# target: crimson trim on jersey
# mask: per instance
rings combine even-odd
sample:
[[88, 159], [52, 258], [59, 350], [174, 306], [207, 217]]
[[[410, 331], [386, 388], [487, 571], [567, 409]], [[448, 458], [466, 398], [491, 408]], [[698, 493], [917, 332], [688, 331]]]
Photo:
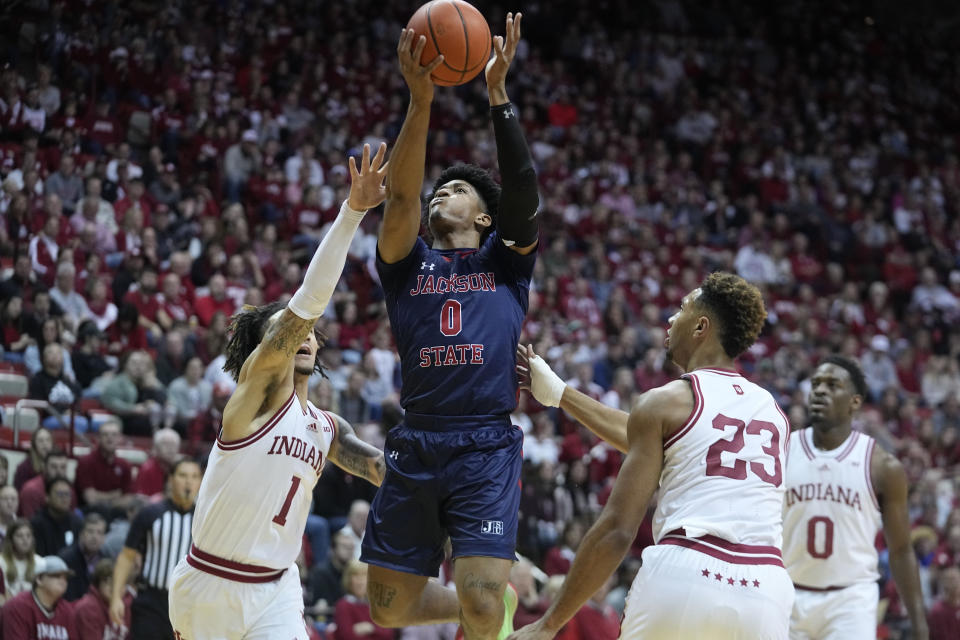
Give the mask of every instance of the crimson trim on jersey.
[[329, 422], [332, 428], [333, 437], [331, 441], [335, 441], [337, 436], [337, 423], [328, 412], [318, 409], [319, 413]]
[[785, 439], [783, 445], [784, 461], [784, 465], [788, 464], [790, 451], [790, 447], [789, 445], [792, 432], [790, 420], [776, 401], [774, 401], [774, 405], [784, 420], [786, 429], [785, 434]]
[[699, 418], [702, 413], [705, 404], [699, 382], [695, 374], [687, 374], [685, 377], [691, 381], [692, 389], [694, 393], [694, 407], [692, 408], [690, 416], [685, 424], [676, 432], [664, 442], [663, 448], [666, 450], [675, 443], [692, 428]]
[[295, 391], [292, 391], [290, 397], [282, 407], [275, 413], [273, 417], [256, 431], [248, 436], [239, 440], [228, 442], [224, 442], [221, 438], [221, 434], [217, 433], [217, 445], [224, 450], [230, 451], [242, 448], [252, 444], [261, 438], [280, 421], [292, 404], [296, 396]]
[[283, 569], [279, 570], [271, 568], [245, 564], [220, 558], [198, 549], [195, 545], [191, 545], [190, 551], [187, 557], [187, 562], [195, 568], [206, 573], [230, 580], [245, 583], [265, 583], [277, 580], [287, 570]]
[[687, 537], [684, 528], [679, 528], [664, 535], [658, 544], [673, 545], [691, 549], [732, 564], [745, 565], [771, 565], [783, 567], [781, 552], [777, 547], [739, 544], [730, 542], [721, 538], [709, 534], [695, 538]]
[[[801, 447], [807, 456], [811, 461], [815, 459], [815, 455], [806, 437], [801, 432], [800, 437]], [[812, 429], [810, 432], [810, 436], [812, 439]]]
[[860, 432], [852, 431], [852, 437], [845, 448], [843, 450], [837, 457], [837, 461], [839, 462], [845, 459], [853, 450], [860, 436]]
[[806, 591], [817, 592], [829, 592], [841, 590], [845, 589], [847, 587], [839, 586], [831, 586], [822, 588], [810, 587], [794, 583], [795, 589]]
[[743, 377], [738, 371], [732, 369], [722, 368], [701, 368], [696, 371], [705, 372], [709, 372], [730, 377]]
[[874, 441], [869, 444], [866, 456], [865, 471], [866, 483], [873, 503], [879, 512], [880, 506], [872, 482], [872, 474], [871, 470], [873, 453], [877, 443]]

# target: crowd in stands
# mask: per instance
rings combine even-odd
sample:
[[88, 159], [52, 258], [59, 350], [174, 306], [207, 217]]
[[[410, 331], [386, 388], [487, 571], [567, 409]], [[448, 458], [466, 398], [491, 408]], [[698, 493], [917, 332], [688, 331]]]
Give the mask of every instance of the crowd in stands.
[[[626, 410], [637, 394], [677, 375], [662, 350], [667, 316], [707, 272], [733, 270], [762, 288], [770, 315], [762, 338], [740, 363], [747, 376], [773, 392], [795, 427], [805, 426], [807, 379], [818, 359], [833, 352], [860, 359], [871, 393], [855, 424], [899, 457], [908, 470], [914, 541], [931, 616], [960, 608], [960, 578], [947, 569], [960, 565], [960, 83], [957, 44], [921, 12], [865, 14], [857, 2], [808, 8], [806, 3], [573, 1], [522, 3], [524, 36], [509, 82], [541, 177], [540, 249], [524, 336], [566, 381], [606, 403]], [[407, 95], [396, 65], [395, 41], [413, 8], [405, 3], [277, 1], [29, 0], [7, 10], [0, 42], [0, 252], [5, 270], [0, 289], [3, 360], [30, 375], [29, 395], [51, 404], [43, 426], [61, 431], [75, 406], [74, 429], [99, 443], [71, 482], [64, 477], [65, 458], [37, 431], [28, 461], [0, 491], [0, 522], [6, 598], [29, 587], [38, 556], [58, 553], [88, 581], [71, 581], [65, 599], [98, 592], [96, 559], [115, 554], [136, 495], [160, 495], [171, 446], [115, 486], [102, 484], [121, 438], [177, 437], [177, 452], [202, 456], [217, 431], [220, 413], [235, 384], [222, 369], [230, 315], [241, 307], [289, 297], [348, 190], [347, 157], [366, 143], [393, 142], [405, 113]], [[528, 559], [515, 567], [523, 622], [541, 612], [610, 490], [621, 456], [563, 416], [522, 395], [513, 420], [527, 432], [519, 552]], [[340, 286], [324, 318], [326, 376], [311, 380], [312, 401], [345, 417], [374, 445], [398, 419], [398, 366], [374, 263], [379, 212], [370, 213], [354, 241]], [[364, 569], [353, 562], [371, 486], [328, 466], [317, 488], [302, 569], [308, 613], [320, 629], [340, 618], [335, 638], [382, 637], [362, 616]], [[482, 79], [436, 93], [428, 149], [428, 184], [447, 163], [466, 161], [497, 168]], [[564, 632], [566, 639], [593, 637], [617, 617], [643, 547], [653, 541], [648, 518], [620, 572]], [[884, 637], [903, 637], [907, 617], [883, 566]], [[403, 638], [452, 638], [450, 628], [404, 630]]]

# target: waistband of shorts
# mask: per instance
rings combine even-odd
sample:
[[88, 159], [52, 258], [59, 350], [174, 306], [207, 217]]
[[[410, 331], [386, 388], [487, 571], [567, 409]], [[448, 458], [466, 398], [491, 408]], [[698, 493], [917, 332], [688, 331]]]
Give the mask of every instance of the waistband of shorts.
[[839, 586], [817, 587], [811, 587], [794, 583], [795, 589], [804, 591], [815, 592], [830, 592], [842, 590], [848, 588], [845, 586]]
[[224, 559], [202, 551], [192, 544], [187, 557], [187, 563], [198, 570], [218, 577], [237, 582], [246, 583], [266, 583], [276, 581], [285, 573], [286, 569], [277, 569], [241, 563]]
[[422, 414], [406, 411], [403, 423], [410, 428], [426, 431], [440, 432], [474, 430], [478, 428], [489, 427], [510, 428], [512, 424], [509, 414], [500, 414], [457, 416]]
[[739, 544], [709, 534], [697, 537], [688, 537], [684, 528], [679, 528], [664, 534], [658, 543], [662, 545], [673, 545], [688, 548], [732, 564], [743, 565], [770, 565], [783, 567], [781, 552], [777, 547]]

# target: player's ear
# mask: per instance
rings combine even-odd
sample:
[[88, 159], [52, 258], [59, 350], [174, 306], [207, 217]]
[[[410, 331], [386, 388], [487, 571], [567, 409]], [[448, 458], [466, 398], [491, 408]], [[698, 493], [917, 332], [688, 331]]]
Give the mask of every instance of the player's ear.
[[480, 212], [475, 218], [475, 224], [484, 229], [490, 227], [492, 224], [492, 217], [488, 214], [484, 212]]

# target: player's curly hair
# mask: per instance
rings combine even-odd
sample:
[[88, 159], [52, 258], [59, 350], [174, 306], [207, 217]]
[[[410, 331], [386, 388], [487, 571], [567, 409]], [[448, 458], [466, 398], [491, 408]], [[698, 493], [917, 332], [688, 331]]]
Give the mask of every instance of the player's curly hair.
[[724, 272], [716, 272], [709, 275], [700, 286], [701, 293], [697, 302], [712, 315], [719, 325], [718, 333], [721, 344], [726, 354], [732, 358], [736, 358], [749, 348], [756, 340], [764, 325], [767, 315], [762, 296], [757, 288], [739, 276]]
[[868, 397], [868, 390], [863, 370], [857, 361], [851, 358], [840, 355], [828, 355], [819, 362], [818, 367], [827, 364], [835, 365], [847, 371], [856, 393], [865, 399]]
[[[238, 381], [240, 372], [246, 360], [262, 340], [268, 325], [269, 320], [276, 312], [286, 308], [286, 303], [277, 301], [258, 307], [246, 305], [238, 312], [231, 317], [228, 331], [230, 336], [225, 349], [226, 360], [223, 369]], [[317, 352], [313, 371], [326, 375], [321, 358], [321, 350], [326, 340], [326, 336], [318, 329], [314, 327], [314, 334], [320, 347]]]
[[492, 224], [481, 233], [480, 243], [483, 243], [496, 226], [501, 193], [501, 187], [492, 177], [489, 172], [477, 165], [458, 163], [444, 170], [434, 184], [429, 198], [426, 207], [443, 185], [454, 180], [462, 180], [470, 184], [477, 192], [481, 201], [481, 206], [492, 219]]

